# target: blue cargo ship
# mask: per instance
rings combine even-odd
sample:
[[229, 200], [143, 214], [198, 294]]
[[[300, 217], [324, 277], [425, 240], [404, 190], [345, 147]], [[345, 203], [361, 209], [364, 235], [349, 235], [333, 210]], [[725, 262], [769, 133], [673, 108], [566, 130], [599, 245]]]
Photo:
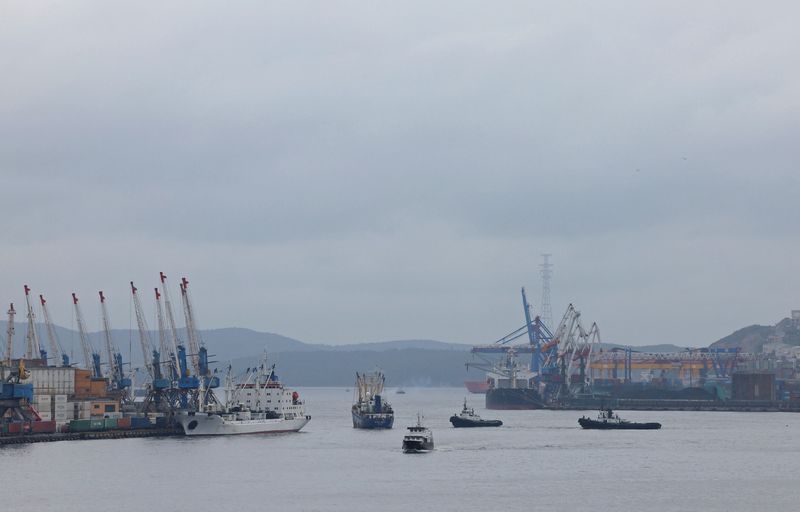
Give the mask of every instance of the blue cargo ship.
[[391, 429], [394, 421], [394, 412], [389, 402], [385, 401], [382, 395], [384, 389], [385, 377], [381, 372], [374, 372], [370, 374], [356, 374], [356, 386], [358, 397], [356, 402], [351, 409], [354, 428], [369, 429]]

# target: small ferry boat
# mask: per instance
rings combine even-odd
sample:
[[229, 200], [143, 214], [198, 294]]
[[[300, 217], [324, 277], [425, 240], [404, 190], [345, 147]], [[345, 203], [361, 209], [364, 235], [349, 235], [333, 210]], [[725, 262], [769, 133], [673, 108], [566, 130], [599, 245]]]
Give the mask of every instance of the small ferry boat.
[[408, 431], [404, 437], [402, 447], [404, 453], [424, 453], [434, 450], [434, 444], [433, 435], [430, 429], [422, 425], [422, 419], [418, 413], [418, 418], [417, 425], [408, 427]]
[[622, 429], [645, 430], [655, 430], [661, 428], [661, 424], [656, 422], [640, 423], [636, 422], [632, 422], [622, 419], [612, 411], [612, 408], [601, 409], [597, 419], [595, 420], [585, 417], [581, 417], [578, 421], [579, 425], [584, 429]]
[[485, 420], [475, 413], [473, 408], [468, 408], [466, 398], [465, 398], [462, 411], [457, 415], [450, 416], [450, 423], [456, 428], [481, 427], [498, 427], [503, 425], [502, 421], [498, 420]]

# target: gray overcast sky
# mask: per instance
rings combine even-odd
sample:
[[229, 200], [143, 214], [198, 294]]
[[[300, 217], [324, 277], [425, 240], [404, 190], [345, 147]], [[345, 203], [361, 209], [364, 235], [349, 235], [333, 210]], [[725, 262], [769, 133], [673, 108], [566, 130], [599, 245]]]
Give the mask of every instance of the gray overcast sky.
[[468, 342], [488, 342], [523, 324], [518, 288], [525, 284], [539, 306], [538, 254], [554, 253], [553, 304], [556, 317], [573, 301], [589, 323], [597, 320], [605, 340], [636, 345], [664, 342], [701, 346], [750, 323], [773, 323], [799, 306], [800, 144], [800, 5], [796, 2], [472, 2], [461, 0], [436, 2], [0, 2], [0, 174], [3, 253], [0, 269], [0, 299], [24, 305], [23, 283], [46, 295], [57, 323], [71, 325], [70, 291], [81, 294], [90, 327], [97, 327], [96, 290], [107, 291], [115, 327], [131, 325], [128, 280], [147, 291], [156, 285], [158, 271], [190, 277], [200, 327], [244, 326], [327, 344], [417, 337]]

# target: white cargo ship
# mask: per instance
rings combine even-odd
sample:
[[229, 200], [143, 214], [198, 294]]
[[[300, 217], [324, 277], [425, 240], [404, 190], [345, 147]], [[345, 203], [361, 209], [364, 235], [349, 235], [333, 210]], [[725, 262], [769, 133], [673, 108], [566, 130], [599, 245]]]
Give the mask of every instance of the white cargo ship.
[[262, 367], [247, 371], [242, 383], [235, 385], [229, 371], [226, 381], [226, 399], [224, 405], [204, 411], [181, 411], [175, 416], [186, 435], [225, 435], [294, 432], [301, 430], [312, 418], [306, 414], [304, 404], [297, 392], [283, 386], [275, 374], [273, 366], [266, 370], [266, 359]]

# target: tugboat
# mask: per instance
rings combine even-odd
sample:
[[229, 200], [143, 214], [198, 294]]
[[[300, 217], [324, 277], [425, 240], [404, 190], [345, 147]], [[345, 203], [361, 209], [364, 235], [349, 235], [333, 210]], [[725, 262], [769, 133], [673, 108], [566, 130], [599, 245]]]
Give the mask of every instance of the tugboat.
[[604, 430], [617, 429], [652, 430], [660, 429], [662, 424], [655, 422], [641, 423], [624, 420], [614, 413], [612, 408], [601, 409], [597, 421], [587, 417], [582, 417], [577, 421], [583, 429], [600, 429]]
[[417, 418], [417, 425], [408, 427], [408, 431], [403, 440], [402, 447], [404, 453], [424, 453], [432, 451], [434, 447], [433, 435], [430, 429], [422, 425], [422, 418], [418, 413]]
[[460, 414], [451, 416], [450, 421], [455, 428], [480, 427], [498, 427], [503, 425], [502, 421], [498, 420], [485, 420], [475, 413], [473, 408], [469, 408], [465, 397], [463, 408]]
[[356, 385], [358, 392], [358, 399], [351, 409], [354, 428], [365, 429], [392, 429], [395, 414], [390, 404], [382, 398], [386, 376], [379, 372], [374, 372], [370, 374], [357, 374]]

